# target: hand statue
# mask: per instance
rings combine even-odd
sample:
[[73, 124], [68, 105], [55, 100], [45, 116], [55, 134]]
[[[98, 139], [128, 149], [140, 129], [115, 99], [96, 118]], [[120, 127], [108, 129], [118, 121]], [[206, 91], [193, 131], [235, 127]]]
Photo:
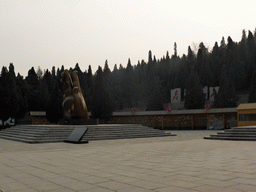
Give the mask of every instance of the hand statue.
[[89, 117], [85, 101], [84, 100], [81, 90], [79, 82], [78, 73], [77, 71], [73, 71], [70, 78], [69, 72], [70, 71], [66, 70], [61, 74], [61, 78], [60, 82], [64, 93], [63, 97], [63, 101], [62, 105], [64, 113], [64, 118], [67, 119], [75, 118], [76, 119], [89, 119]]

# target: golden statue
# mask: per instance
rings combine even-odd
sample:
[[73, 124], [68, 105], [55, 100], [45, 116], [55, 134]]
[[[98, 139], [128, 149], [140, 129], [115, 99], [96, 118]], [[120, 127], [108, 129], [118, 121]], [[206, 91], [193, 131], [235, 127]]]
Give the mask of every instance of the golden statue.
[[71, 75], [71, 77], [68, 70], [66, 70], [61, 74], [61, 78], [60, 82], [64, 93], [63, 97], [63, 101], [62, 105], [64, 113], [64, 118], [67, 119], [89, 119], [89, 117], [86, 104], [82, 94], [79, 82], [78, 73], [77, 71], [73, 71]]

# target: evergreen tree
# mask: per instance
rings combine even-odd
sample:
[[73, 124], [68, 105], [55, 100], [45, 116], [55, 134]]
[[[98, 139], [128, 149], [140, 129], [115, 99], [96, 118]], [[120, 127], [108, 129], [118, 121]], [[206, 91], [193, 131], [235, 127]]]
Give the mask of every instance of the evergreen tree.
[[112, 95], [114, 108], [115, 110], [118, 109], [122, 109], [120, 105], [122, 102], [122, 95], [121, 82], [120, 84], [121, 80], [119, 75], [120, 71], [118, 69], [116, 63], [115, 65], [112, 73], [113, 87], [113, 91]]
[[176, 58], [177, 58], [177, 45], [175, 41], [174, 46], [174, 53], [173, 57]]
[[242, 62], [247, 63], [248, 61], [248, 54], [247, 39], [246, 32], [244, 29], [242, 32], [242, 36], [241, 40], [239, 44], [239, 54]]
[[103, 73], [105, 80], [109, 81], [110, 83], [111, 79], [111, 70], [110, 70], [108, 65], [108, 61], [106, 59], [105, 63]]
[[193, 68], [195, 67], [195, 56], [192, 50], [191, 49], [190, 45], [188, 48], [187, 61], [187, 66], [190, 74], [192, 69]]
[[39, 80], [42, 79], [43, 75], [43, 72], [41, 68], [40, 67], [39, 65], [38, 68], [36, 72], [37, 76]]
[[221, 72], [220, 81], [220, 86], [218, 94], [215, 96], [214, 105], [215, 108], [221, 108], [236, 107], [236, 104], [237, 100], [235, 88], [233, 82], [230, 80], [228, 75], [227, 74], [227, 67], [224, 65], [222, 68]]
[[38, 77], [34, 69], [34, 67], [32, 67], [28, 72], [28, 76], [26, 77], [26, 81], [29, 86], [30, 90], [30, 93], [32, 90], [32, 92], [36, 90], [37, 90], [39, 83]]
[[241, 61], [240, 61], [238, 48], [236, 43], [230, 38], [232, 37], [228, 37], [227, 54], [227, 68], [229, 71], [229, 73], [227, 74], [232, 82], [234, 82], [234, 83], [236, 90], [241, 90], [245, 88], [250, 86], [246, 86], [246, 76], [245, 67]]
[[147, 66], [147, 70], [145, 82], [144, 84], [145, 88], [145, 94], [144, 92], [146, 102], [148, 102], [149, 98], [152, 93], [154, 88], [153, 87], [152, 85], [155, 80], [156, 74], [156, 72], [155, 67], [156, 67], [153, 61], [152, 60], [152, 55], [151, 51], [149, 51], [148, 62]]
[[256, 70], [254, 70], [254, 71], [251, 83], [250, 89], [248, 102], [251, 103], [255, 103], [256, 101]]
[[149, 50], [148, 57], [148, 65], [151, 65], [153, 62], [152, 58], [152, 54], [151, 50]]
[[51, 97], [55, 90], [56, 89], [55, 84], [55, 80], [54, 80], [52, 75], [51, 74], [48, 70], [49, 69], [47, 69], [43, 77], [43, 79], [47, 87], [48, 91], [50, 95], [50, 97]]
[[0, 81], [0, 118], [2, 122], [6, 121], [9, 117], [17, 117], [18, 113], [20, 112], [21, 102], [22, 102], [21, 93], [16, 85], [16, 80], [14, 71], [14, 67], [11, 63], [9, 68], [10, 70], [9, 72], [6, 67], [3, 67], [2, 69]]
[[179, 64], [177, 68], [177, 71], [175, 73], [175, 79], [173, 83], [173, 88], [178, 88], [178, 87], [182, 89], [180, 90], [184, 90], [186, 87], [186, 82], [187, 78], [189, 75], [189, 69], [187, 68], [186, 61], [186, 56], [183, 56], [178, 62]]
[[111, 117], [114, 109], [113, 108], [112, 100], [110, 97], [109, 91], [107, 89], [106, 84], [105, 86], [103, 75], [102, 68], [99, 66], [98, 70], [97, 70], [95, 78], [93, 94], [92, 105], [92, 112], [91, 112], [93, 117], [96, 118], [102, 119], [108, 121]]
[[17, 117], [23, 117], [28, 110], [28, 100], [27, 100], [29, 92], [28, 86], [26, 82], [23, 78], [23, 76], [22, 76], [18, 73], [16, 80], [18, 89], [20, 90], [21, 100], [20, 106], [20, 110], [17, 115]]
[[[222, 66], [225, 65], [226, 65], [226, 63], [227, 57], [226, 59], [227, 55], [226, 57], [227, 53], [227, 47], [224, 37], [222, 37], [222, 38], [219, 49], [220, 53], [220, 61], [221, 65], [220, 72], [221, 70]], [[219, 77], [220, 75], [220, 74], [219, 72]]]
[[81, 70], [78, 63], [75, 65], [75, 66], [74, 70], [69, 70], [72, 71], [76, 71], [78, 72], [78, 76], [81, 89], [82, 94], [85, 99], [87, 95], [87, 88], [88, 90], [86, 83], [85, 75], [84, 74]]
[[[222, 66], [221, 59], [220, 49], [217, 42], [215, 42], [215, 44], [213, 48], [212, 52], [210, 56], [210, 68], [212, 72], [213, 84], [213, 86], [219, 86], [220, 72]], [[210, 86], [209, 84], [208, 86]]]
[[155, 77], [155, 80], [153, 81], [151, 85], [152, 87], [152, 91], [149, 98], [146, 109], [146, 111], [153, 111], [164, 110], [164, 108], [162, 96], [160, 90], [159, 84], [158, 82], [158, 78]]
[[134, 91], [134, 97], [135, 105], [139, 104], [139, 107], [143, 107], [144, 108], [146, 103], [147, 95], [145, 94], [146, 90], [146, 79], [147, 69], [147, 65], [143, 59], [141, 62], [139, 60], [137, 66], [136, 65], [133, 69], [133, 75], [132, 83], [134, 86], [133, 93]]
[[62, 95], [60, 90], [59, 87], [58, 83], [53, 81], [54, 87], [55, 87], [55, 91], [51, 93], [51, 97], [49, 101], [49, 105], [47, 107], [46, 112], [46, 116], [49, 121], [49, 122], [58, 124], [56, 123], [63, 117], [62, 106]]
[[105, 82], [106, 85], [108, 90], [109, 90], [109, 92], [112, 98], [113, 92], [114, 92], [113, 88], [112, 75], [111, 70], [110, 70], [108, 65], [108, 61], [106, 59], [104, 68], [103, 73], [103, 75]]
[[[48, 104], [46, 108], [46, 116], [50, 123], [57, 123], [62, 117], [62, 97], [61, 92], [59, 88], [59, 85], [49, 71], [47, 70], [44, 75], [43, 77], [43, 81], [45, 82], [49, 95], [49, 99], [43, 102], [48, 102]], [[48, 97], [47, 95], [44, 96]]]
[[16, 105], [15, 113], [15, 117], [21, 117], [25, 114], [26, 110], [26, 102], [25, 102], [20, 88], [17, 84], [17, 79], [15, 74], [14, 65], [11, 63], [10, 62], [9, 69], [9, 76], [10, 80], [9, 81], [11, 84], [12, 94], [14, 94], [14, 97]]
[[186, 85], [186, 92], [185, 101], [184, 105], [186, 109], [202, 109], [204, 106], [205, 102], [205, 98], [200, 85], [200, 81], [197, 75], [198, 74], [195, 74], [193, 69], [192, 67], [191, 73], [187, 80]]
[[121, 87], [122, 91], [122, 95], [124, 102], [129, 108], [134, 107], [135, 103], [136, 91], [136, 84], [134, 80], [134, 74], [133, 67], [132, 67], [130, 59], [128, 59], [128, 63], [126, 69], [124, 71], [124, 75], [123, 75]]
[[87, 91], [88, 95], [84, 98], [89, 112], [90, 110], [91, 112], [92, 106], [93, 90], [93, 76], [92, 72], [91, 65], [89, 65], [88, 70], [87, 76], [86, 80], [88, 89]]
[[247, 87], [250, 86], [251, 81], [253, 74], [253, 73], [255, 66], [255, 61], [256, 63], [255, 58], [256, 60], [255, 53], [256, 55], [255, 50], [256, 48], [254, 39], [253, 35], [251, 31], [249, 31], [248, 34], [247, 44], [248, 50], [248, 59], [246, 67], [247, 71], [246, 69], [247, 75], [247, 82], [246, 80]]
[[[2, 122], [6, 121], [10, 116], [13, 112], [9, 106], [11, 103], [10, 99], [11, 99], [9, 91], [7, 87], [6, 86], [7, 81], [7, 76], [8, 72], [6, 67], [3, 67], [1, 72], [0, 81], [0, 120], [2, 120]], [[2, 123], [2, 124], [4, 128], [4, 123]]]
[[199, 47], [197, 55], [197, 59], [196, 64], [194, 69], [196, 73], [199, 77], [200, 79], [201, 72], [201, 68], [204, 64], [205, 65], [206, 62], [207, 50], [202, 41], [199, 45]]
[[174, 61], [172, 60], [174, 59], [170, 59], [168, 51], [167, 51], [165, 60], [163, 57], [160, 61], [159, 61], [157, 66], [158, 66], [159, 69], [156, 71], [160, 71], [156, 74], [158, 76], [161, 84], [162, 90], [161, 90], [164, 102], [170, 102], [170, 91], [172, 84], [173, 84], [175, 75], [171, 75], [171, 60]]
[[38, 89], [35, 94], [35, 99], [34, 97], [35, 101], [35, 106], [33, 106], [35, 111], [46, 111], [49, 106], [50, 98], [51, 98], [48, 90], [47, 85], [45, 81], [45, 80], [42, 79], [39, 83], [39, 85]]
[[56, 70], [54, 65], [52, 68], [51, 75], [54, 77], [52, 78], [56, 78]]

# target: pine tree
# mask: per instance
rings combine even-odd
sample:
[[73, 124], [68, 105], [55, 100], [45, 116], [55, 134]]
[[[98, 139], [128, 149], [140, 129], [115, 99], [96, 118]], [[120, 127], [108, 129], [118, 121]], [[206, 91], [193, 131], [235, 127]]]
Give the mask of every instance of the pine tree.
[[195, 67], [195, 56], [192, 50], [191, 49], [190, 45], [188, 48], [187, 61], [187, 66], [190, 74], [192, 69], [193, 68]]
[[175, 41], [174, 46], [174, 53], [173, 57], [177, 58], [177, 45]]
[[151, 50], [149, 50], [148, 57], [148, 65], [152, 64], [153, 62], [152, 58], [152, 54]]
[[242, 62], [247, 63], [248, 61], [248, 52], [247, 39], [246, 32], [244, 29], [242, 32], [242, 36], [241, 40], [239, 44], [239, 54]]
[[88, 89], [87, 91], [88, 95], [84, 98], [87, 106], [88, 111], [91, 111], [92, 107], [93, 90], [93, 76], [92, 72], [91, 65], [89, 65], [88, 70], [88, 72], [86, 78], [87, 85]]
[[251, 103], [255, 103], [256, 101], [256, 70], [254, 70], [254, 71], [251, 83], [250, 89], [248, 102]]
[[47, 85], [45, 81], [45, 80], [41, 79], [43, 80], [40, 80], [38, 89], [35, 94], [35, 101], [34, 105], [35, 103], [34, 110], [37, 111], [46, 111], [49, 106], [50, 98], [51, 98], [49, 93]]
[[185, 101], [184, 105], [186, 109], [201, 109], [204, 107], [205, 101], [204, 97], [205, 98], [200, 85], [200, 81], [197, 75], [198, 74], [195, 74], [193, 69], [192, 67], [191, 73], [187, 80], [186, 85], [186, 90], [187, 90], [186, 94]]
[[[2, 122], [6, 121], [9, 117], [9, 114], [7, 113], [11, 113], [8, 105], [9, 103], [8, 99], [9, 97], [9, 93], [5, 85], [6, 81], [6, 76], [8, 72], [6, 67], [3, 67], [2, 70], [0, 78], [0, 120], [2, 120]], [[3, 122], [2, 124], [3, 126], [1, 127], [4, 127], [4, 124]]]
[[220, 86], [218, 94], [215, 96], [214, 105], [215, 108], [221, 108], [236, 107], [237, 98], [236, 95], [235, 87], [233, 83], [227, 74], [227, 67], [224, 65], [222, 68], [221, 72], [220, 81]]
[[232, 37], [228, 37], [227, 54], [227, 68], [229, 71], [228, 75], [230, 79], [230, 81], [234, 82], [234, 83], [236, 90], [241, 90], [247, 88], [245, 87], [249, 87], [250, 86], [246, 85], [246, 74], [245, 67], [241, 61], [240, 60], [238, 48], [237, 44], [230, 38]]
[[108, 81], [109, 84], [111, 80], [111, 70], [110, 70], [108, 65], [108, 61], [106, 59], [103, 72], [103, 75], [106, 81]]
[[40, 67], [39, 65], [38, 68], [36, 72], [37, 76], [39, 80], [42, 79], [43, 75], [43, 72], [41, 68]]
[[26, 82], [23, 78], [23, 76], [22, 76], [18, 73], [17, 77], [16, 78], [17, 86], [20, 91], [21, 99], [20, 107], [20, 111], [18, 112], [17, 117], [23, 117], [28, 110], [28, 100], [27, 100], [29, 92], [28, 86]]
[[78, 72], [78, 76], [81, 89], [82, 94], [85, 99], [87, 95], [87, 93], [88, 88], [86, 84], [86, 79], [84, 74], [81, 70], [78, 63], [75, 65], [75, 66], [74, 70], [69, 70], [72, 71], [76, 71]]
[[175, 74], [175, 79], [173, 83], [173, 88], [178, 88], [178, 87], [182, 89], [183, 91], [186, 87], [186, 82], [187, 78], [189, 75], [189, 70], [186, 64], [186, 56], [184, 56], [179, 60], [178, 61], [178, 65], [177, 70]]
[[111, 70], [110, 70], [108, 65], [108, 61], [106, 59], [103, 72], [103, 77], [105, 81], [105, 85], [106, 85], [112, 99], [114, 92], [113, 88], [112, 75]]
[[120, 71], [118, 69], [116, 63], [115, 65], [112, 73], [113, 87], [113, 91], [112, 95], [114, 108], [115, 110], [117, 109], [121, 109], [120, 104], [122, 99], [120, 98], [122, 97], [121, 90], [122, 92], [121, 87], [121, 80], [119, 76]]
[[215, 42], [215, 44], [211, 53], [210, 58], [210, 68], [212, 72], [213, 84], [213, 86], [219, 86], [220, 72], [222, 66], [220, 54], [220, 49], [217, 42]]
[[9, 117], [17, 117], [20, 110], [22, 100], [20, 91], [16, 84], [16, 80], [14, 71], [14, 67], [11, 63], [9, 68], [10, 70], [9, 72], [6, 67], [3, 67], [2, 69], [0, 81], [0, 118], [2, 122], [6, 121]]
[[136, 84], [134, 80], [134, 74], [133, 67], [132, 67], [130, 59], [128, 59], [128, 63], [123, 75], [121, 87], [122, 91], [122, 96], [124, 100], [124, 102], [129, 108], [134, 107], [136, 94]]
[[152, 91], [149, 98], [146, 109], [146, 111], [153, 111], [164, 110], [163, 100], [162, 97], [159, 86], [158, 79], [156, 76], [154, 81], [153, 81], [151, 85], [152, 87]]
[[52, 78], [56, 78], [56, 70], [54, 65], [52, 68], [51, 75], [54, 77]]
[[102, 68], [99, 66], [98, 70], [97, 70], [95, 78], [93, 94], [92, 105], [92, 112], [91, 112], [93, 117], [96, 118], [102, 119], [108, 121], [111, 117], [114, 109], [113, 108], [112, 100], [110, 97], [109, 91], [107, 89], [106, 84], [105, 86], [103, 75]]
[[246, 67], [247, 71], [246, 69], [247, 75], [247, 80], [246, 82], [248, 86], [246, 87], [250, 86], [251, 81], [253, 74], [254, 69], [256, 66], [255, 61], [256, 63], [255, 59], [256, 59], [255, 55], [256, 55], [255, 51], [256, 47], [253, 35], [251, 31], [249, 31], [248, 34], [247, 44], [248, 50], [248, 60], [246, 64], [247, 64]]
[[54, 87], [55, 87], [55, 91], [51, 93], [51, 97], [49, 101], [49, 104], [46, 110], [46, 116], [49, 121], [49, 122], [58, 124], [56, 123], [63, 117], [62, 108], [62, 95], [60, 90], [59, 87], [58, 83], [53, 81]]
[[59, 84], [56, 81], [54, 77], [47, 69], [43, 77], [43, 81], [45, 82], [49, 95], [48, 106], [47, 104], [46, 111], [46, 116], [50, 123], [57, 123], [62, 117], [62, 99], [61, 92], [59, 88]]
[[29, 86], [30, 90], [30, 91], [34, 91], [37, 90], [39, 83], [38, 77], [34, 69], [34, 67], [32, 67], [28, 72], [28, 76], [26, 77], [26, 81]]

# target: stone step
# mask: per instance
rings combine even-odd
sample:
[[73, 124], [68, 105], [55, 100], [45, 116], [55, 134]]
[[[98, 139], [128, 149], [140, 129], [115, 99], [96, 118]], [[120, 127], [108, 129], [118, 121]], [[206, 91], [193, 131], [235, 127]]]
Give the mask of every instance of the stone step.
[[222, 140], [234, 140], [239, 141], [237, 140], [246, 141], [256, 141], [256, 127], [236, 127], [234, 128], [228, 129], [223, 132], [218, 132], [217, 135], [211, 135], [208, 137], [204, 137], [204, 139]]
[[216, 135], [209, 135], [212, 136], [216, 137], [214, 136], [219, 137], [256, 137], [256, 135], [242, 135], [238, 134], [234, 135], [230, 134], [224, 134], [218, 135], [220, 134]]
[[25, 138], [20, 137], [4, 136], [5, 137], [0, 136], [0, 139], [4, 139], [16, 141], [27, 143], [50, 143], [59, 142], [63, 142], [64, 139], [62, 138], [46, 139], [41, 140], [39, 139], [31, 138], [33, 139], [29, 138], [25, 137]]
[[[67, 139], [72, 132], [74, 128], [80, 126], [85, 127], [81, 125], [68, 125], [70, 126], [64, 125], [57, 126], [51, 125], [43, 126], [24, 125], [20, 125], [5, 129], [0, 131], [0, 138], [9, 139], [22, 142], [31, 143], [38, 143], [57, 142], [61, 142]], [[85, 135], [82, 140], [99, 140], [120, 139], [137, 138], [152, 137], [175, 136], [170, 133], [166, 133], [163, 131], [155, 129], [140, 125], [135, 125], [131, 124], [125, 125], [87, 125], [88, 131]]]
[[[7, 131], [2, 131], [2, 133], [7, 133], [16, 135], [19, 134], [27, 135], [40, 134], [44, 134], [48, 132], [48, 133], [55, 134], [70, 134], [70, 133], [73, 129], [62, 131], [64, 130], [30, 130], [32, 131], [26, 130], [14, 130], [10, 129]], [[111, 130], [113, 131], [107, 130], [94, 130], [90, 128], [87, 134], [89, 135], [90, 133], [95, 134], [93, 133], [104, 134], [110, 134], [108, 133], [115, 134], [137, 134], [139, 133], [144, 134], [148, 134], [152, 133], [157, 134], [166, 134], [163, 132], [158, 132], [147, 130]]]
[[[154, 137], [160, 137], [171, 136], [175, 136], [173, 135], [158, 136], [154, 135], [148, 136], [144, 136], [140, 135], [142, 136], [128, 136], [124, 138], [124, 137], [113, 136], [103, 137], [92, 137], [91, 136], [90, 141], [97, 140], [107, 140], [122, 139], [128, 139], [139, 138]], [[83, 137], [82, 141], [85, 140], [90, 140], [85, 137]]]
[[1, 133], [0, 138], [11, 137], [9, 138], [14, 138], [27, 139], [25, 138], [32, 140], [39, 140], [52, 139], [50, 140], [59, 139], [63, 139], [63, 140], [67, 138], [69, 135], [62, 136], [64, 135], [58, 136], [49, 136], [33, 135], [16, 135], [6, 134], [2, 134]]
[[231, 128], [233, 129], [228, 129], [224, 131], [226, 132], [256, 132], [256, 129], [250, 128]]
[[226, 135], [235, 136], [241, 135], [242, 137], [242, 135], [245, 136], [256, 136], [256, 133], [241, 132], [240, 133], [236, 132], [232, 133], [226, 132], [222, 132], [224, 133], [217, 133], [217, 135], [222, 136]]
[[248, 138], [250, 137], [221, 137], [211, 136], [209, 137], [204, 137], [204, 139], [217, 140], [228, 140], [243, 141], [256, 141], [256, 137]]

